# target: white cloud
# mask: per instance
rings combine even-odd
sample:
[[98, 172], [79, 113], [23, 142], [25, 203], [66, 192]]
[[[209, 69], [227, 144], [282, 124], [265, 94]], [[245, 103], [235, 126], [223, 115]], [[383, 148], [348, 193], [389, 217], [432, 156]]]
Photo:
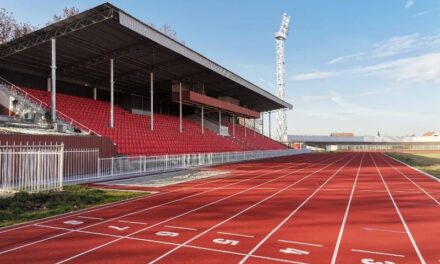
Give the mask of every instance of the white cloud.
[[431, 35], [423, 36], [417, 33], [408, 35], [400, 36], [395, 36], [388, 39], [387, 40], [373, 45], [371, 50], [356, 53], [337, 57], [330, 60], [327, 64], [334, 64], [347, 61], [354, 60], [363, 60], [383, 58], [407, 53], [421, 50], [426, 52], [427, 49], [436, 50], [440, 49], [440, 35]]
[[420, 11], [422, 12], [418, 12], [412, 15], [412, 17], [418, 17], [423, 16], [429, 13], [429, 11]]
[[414, 4], [416, 2], [413, 0], [407, 0], [405, 3], [404, 8], [407, 9], [411, 8]]
[[321, 79], [325, 79], [329, 78], [334, 77], [340, 74], [339, 72], [322, 72], [319, 71], [315, 72], [307, 73], [295, 75], [292, 80], [301, 81], [316, 80]]
[[275, 88], [275, 87], [274, 83], [271, 82], [266, 80], [266, 79], [260, 77], [260, 82], [270, 87], [271, 88]]
[[332, 59], [329, 62], [328, 60], [328, 64], [335, 64], [340, 62], [345, 61], [352, 59], [356, 59], [361, 58], [367, 54], [365, 52], [361, 52], [359, 53], [351, 54], [337, 57]]
[[432, 53], [424, 55], [389, 61], [373, 65], [346, 70], [304, 73], [293, 76], [292, 80], [299, 81], [307, 81], [312, 80], [327, 79], [340, 76], [381, 76], [395, 81], [418, 82], [429, 82], [440, 83], [440, 53]]

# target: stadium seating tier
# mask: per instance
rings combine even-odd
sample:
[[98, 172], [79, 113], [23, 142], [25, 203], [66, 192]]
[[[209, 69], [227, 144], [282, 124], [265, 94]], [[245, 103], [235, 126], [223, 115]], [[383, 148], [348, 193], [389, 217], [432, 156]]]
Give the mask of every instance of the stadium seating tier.
[[[59, 111], [104, 136], [108, 137], [115, 143], [120, 154], [131, 155], [157, 155], [187, 153], [214, 152], [219, 152], [253, 150], [264, 150], [285, 149], [285, 146], [260, 134], [254, 135], [250, 130], [248, 135], [244, 136], [244, 127], [236, 124], [236, 138], [220, 136], [207, 128], [201, 135], [201, 126], [189, 120], [183, 119], [184, 133], [179, 133], [179, 117], [159, 114], [154, 114], [154, 131], [150, 131], [150, 116], [134, 114], [118, 106], [114, 106], [115, 120], [115, 128], [109, 128], [109, 119], [110, 103], [103, 101], [57, 93], [57, 107]], [[24, 88], [25, 91], [49, 105], [51, 101], [50, 92], [28, 88]], [[232, 131], [232, 124], [228, 124], [230, 131]]]

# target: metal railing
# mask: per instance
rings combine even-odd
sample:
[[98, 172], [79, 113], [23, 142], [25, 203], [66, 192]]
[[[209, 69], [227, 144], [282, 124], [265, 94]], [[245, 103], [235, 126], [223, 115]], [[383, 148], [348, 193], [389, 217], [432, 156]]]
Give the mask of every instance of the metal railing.
[[64, 166], [63, 170], [64, 174], [64, 182], [69, 182], [84, 178], [91, 178], [96, 177], [98, 173], [99, 155], [99, 149], [95, 148], [96, 149], [68, 149], [64, 151]]
[[77, 175], [70, 177], [66, 177], [66, 182], [73, 183], [81, 183], [97, 181], [104, 179], [128, 176], [133, 176], [159, 172], [169, 171], [194, 167], [207, 166], [236, 162], [253, 160], [307, 153], [310, 150], [293, 150], [289, 149], [287, 150], [253, 151], [235, 152], [207, 153], [185, 154], [157, 156], [115, 157], [111, 158], [99, 158], [97, 164], [97, 170], [96, 174], [90, 173], [89, 174]]
[[62, 190], [63, 182], [64, 150], [64, 145], [40, 146], [10, 145], [12, 146], [0, 146], [0, 191], [15, 191], [40, 192], [54, 190]]

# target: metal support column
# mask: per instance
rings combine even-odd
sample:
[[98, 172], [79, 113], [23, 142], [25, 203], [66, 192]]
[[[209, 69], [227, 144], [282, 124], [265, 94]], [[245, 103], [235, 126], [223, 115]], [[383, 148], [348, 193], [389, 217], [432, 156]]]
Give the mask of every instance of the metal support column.
[[97, 89], [95, 86], [93, 89], [93, 98], [96, 102], [97, 98]]
[[47, 79], [47, 92], [51, 92], [51, 79], [49, 76]]
[[53, 38], [51, 40], [52, 47], [52, 51], [51, 53], [52, 57], [51, 74], [51, 79], [52, 83], [51, 87], [52, 97], [51, 96], [52, 104], [52, 122], [56, 122], [56, 68], [57, 70], [56, 61], [56, 40], [57, 39]]
[[261, 133], [264, 137], [264, 112], [261, 112]]
[[201, 134], [204, 134], [204, 106], [201, 106]]
[[182, 115], [182, 84], [180, 81], [179, 86], [179, 132], [181, 133], [183, 132]]
[[253, 123], [254, 129], [253, 127], [254, 133], [254, 138], [256, 135], [256, 118], [253, 119]]
[[246, 122], [246, 118], [242, 119], [244, 120], [244, 133], [245, 137], [247, 137], [247, 133]]
[[110, 128], [114, 128], [114, 59], [112, 59], [114, 58], [110, 59]]
[[235, 115], [234, 114], [232, 115], [233, 121], [232, 119], [233, 131], [233, 138], [235, 138]]
[[221, 134], [221, 111], [219, 108], [219, 119], [218, 123], [219, 121], [218, 126], [219, 126], [218, 129], [218, 133]]
[[269, 137], [272, 138], [271, 135], [271, 113], [273, 112], [269, 112]]
[[154, 73], [152, 72], [150, 72], [150, 130], [153, 131], [154, 131]]

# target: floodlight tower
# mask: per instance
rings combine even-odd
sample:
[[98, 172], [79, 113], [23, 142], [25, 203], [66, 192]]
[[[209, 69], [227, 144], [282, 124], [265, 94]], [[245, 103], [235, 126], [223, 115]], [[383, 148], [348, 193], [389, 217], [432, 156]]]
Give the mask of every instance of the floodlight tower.
[[[284, 47], [284, 43], [287, 38], [290, 20], [290, 16], [286, 15], [288, 14], [284, 12], [280, 29], [275, 35], [276, 47], [276, 67], [277, 89], [278, 87], [277, 96], [284, 101], [285, 97], [285, 64]], [[276, 135], [277, 139], [281, 142], [287, 142], [287, 127], [286, 112], [285, 108], [277, 111], [277, 128]]]

